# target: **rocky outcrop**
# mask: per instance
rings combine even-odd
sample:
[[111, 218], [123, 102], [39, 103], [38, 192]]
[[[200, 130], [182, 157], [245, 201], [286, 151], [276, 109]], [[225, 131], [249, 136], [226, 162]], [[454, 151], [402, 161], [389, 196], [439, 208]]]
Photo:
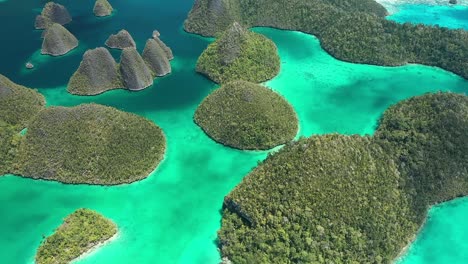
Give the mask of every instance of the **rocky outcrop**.
[[95, 3], [93, 11], [95, 16], [102, 17], [111, 15], [113, 11], [113, 8], [110, 3], [106, 0], [97, 0]]
[[105, 43], [105, 45], [109, 47], [110, 48], [120, 49], [131, 48], [136, 48], [136, 44], [129, 32], [125, 30], [120, 30], [117, 34], [113, 34], [109, 37]]
[[168, 59], [171, 60], [174, 58], [172, 50], [162, 41], [157, 37], [153, 36], [153, 38], [164, 51], [166, 54]]
[[143, 53], [143, 58], [155, 76], [163, 76], [171, 73], [171, 67], [168, 56], [166, 52], [156, 40], [152, 39], [148, 39], [145, 46]]
[[58, 56], [63, 55], [67, 53], [78, 46], [78, 41], [72, 33], [71, 33], [65, 28], [59, 24], [53, 23], [47, 30], [44, 36], [42, 47], [41, 54], [45, 54], [54, 56]]
[[118, 65], [110, 53], [106, 48], [101, 47], [86, 51], [78, 69], [71, 78], [68, 84], [68, 91], [73, 94], [84, 95], [96, 95], [112, 89], [124, 87], [123, 86], [118, 68]]
[[126, 48], [122, 50], [121, 59], [120, 70], [124, 84], [127, 89], [135, 91], [143, 89], [153, 84], [153, 78], [151, 70], [148, 67], [145, 62], [136, 49], [132, 48]]
[[53, 2], [48, 2], [43, 9], [40, 16], [39, 14], [36, 18], [35, 25], [35, 29], [45, 29], [55, 23], [62, 25], [72, 22], [72, 19], [67, 9], [63, 5], [57, 4]]

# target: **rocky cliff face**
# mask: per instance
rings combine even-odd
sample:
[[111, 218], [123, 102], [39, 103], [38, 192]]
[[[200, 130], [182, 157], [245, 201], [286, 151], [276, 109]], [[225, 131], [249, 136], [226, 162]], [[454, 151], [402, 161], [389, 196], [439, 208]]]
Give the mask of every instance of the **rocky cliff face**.
[[125, 48], [122, 52], [121, 58], [120, 71], [125, 87], [130, 90], [134, 90], [134, 91], [143, 89], [153, 84], [153, 78], [152, 73], [136, 49], [132, 48]]
[[153, 37], [153, 38], [164, 51], [166, 54], [168, 59], [171, 60], [174, 58], [172, 50], [162, 41], [158, 38], [160, 37]]
[[42, 47], [41, 54], [45, 54], [54, 56], [58, 56], [63, 55], [67, 53], [78, 46], [78, 41], [75, 36], [62, 26], [60, 24], [54, 23], [47, 30], [44, 36]]
[[46, 29], [54, 23], [61, 24], [59, 25], [64, 25], [71, 22], [72, 19], [67, 9], [63, 5], [57, 4], [53, 2], [48, 2], [43, 9], [41, 15], [36, 16], [35, 27], [37, 29]]
[[129, 32], [125, 30], [121, 30], [116, 34], [111, 35], [104, 44], [110, 48], [121, 49], [122, 49], [130, 47], [132, 48], [136, 48], [136, 44]]
[[165, 50], [160, 45], [157, 41], [153, 39], [149, 39], [146, 43], [143, 53], [143, 58], [155, 76], [163, 76], [171, 73], [171, 67], [168, 56]]
[[95, 3], [93, 11], [95, 15], [95, 16], [102, 17], [111, 15], [113, 11], [113, 8], [110, 3], [106, 0], [97, 0]]
[[109, 90], [123, 87], [123, 84], [121, 80], [120, 73], [118, 70], [118, 65], [108, 50], [102, 47], [86, 51], [78, 69], [71, 78], [68, 85], [68, 91], [73, 94], [84, 95], [94, 95], [102, 93]]

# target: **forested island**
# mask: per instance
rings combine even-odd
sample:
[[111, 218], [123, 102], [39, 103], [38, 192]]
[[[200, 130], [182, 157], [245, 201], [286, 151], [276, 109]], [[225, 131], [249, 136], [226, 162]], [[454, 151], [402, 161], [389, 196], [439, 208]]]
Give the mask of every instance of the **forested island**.
[[[44, 96], [33, 90], [16, 84], [0, 74], [0, 144], [0, 174], [9, 173], [39, 179], [54, 180], [66, 183], [77, 183], [110, 185], [128, 183], [143, 179], [158, 166], [164, 156], [166, 144], [166, 140], [162, 130], [151, 121], [136, 115], [120, 111], [114, 108], [95, 104], [84, 104], [74, 107], [54, 107], [44, 108], [45, 103]], [[27, 128], [25, 135], [21, 135], [20, 130]]]
[[113, 89], [125, 89], [133, 91], [138, 91], [153, 85], [154, 78], [164, 76], [171, 73], [172, 70], [170, 62], [174, 57], [170, 48], [162, 41], [157, 36], [148, 40], [141, 56], [136, 49], [136, 45], [132, 38], [127, 31], [123, 30], [116, 35], [112, 35], [105, 44], [113, 48], [122, 49], [120, 63], [117, 63], [107, 48], [101, 47], [86, 51], [78, 68], [69, 81], [67, 88], [69, 93], [79, 95], [97, 95]]
[[468, 96], [449, 93], [437, 93], [408, 99], [391, 107], [384, 113], [375, 136], [369, 137], [333, 135], [315, 136], [289, 143], [281, 150], [271, 155], [256, 168], [225, 198], [222, 225], [219, 235], [219, 246], [225, 262], [246, 263], [390, 263], [411, 240], [425, 219], [427, 210], [431, 205], [468, 194], [468, 131]]
[[117, 227], [113, 222], [94, 211], [82, 208], [77, 210], [65, 218], [63, 224], [55, 230], [53, 234], [45, 239], [41, 244], [36, 254], [35, 259], [35, 264], [65, 264], [69, 263], [94, 247], [112, 238], [117, 232]]
[[260, 26], [267, 26], [276, 28], [301, 31], [316, 35], [321, 41], [322, 47], [333, 56], [341, 60], [359, 63], [392, 66], [403, 65], [409, 63], [416, 63], [443, 68], [468, 79], [468, 32], [464, 30], [450, 30], [445, 28], [421, 25], [414, 25], [409, 23], [401, 24], [388, 20], [384, 17], [386, 13], [384, 8], [372, 0], [335, 0], [331, 1], [319, 0], [247, 0], [243, 1], [197, 0], [188, 16], [184, 26], [186, 31], [207, 36], [214, 36], [222, 32], [236, 21], [247, 27]]
[[239, 149], [256, 150], [262, 150], [269, 149], [293, 140], [298, 130], [298, 120], [295, 112], [291, 105], [280, 95], [263, 86], [245, 81], [234, 81], [226, 84], [216, 90], [205, 99], [196, 110], [194, 117], [195, 122], [212, 138], [216, 141], [222, 144]]
[[147, 177], [157, 166], [163, 158], [166, 144], [165, 136], [160, 128], [147, 119], [109, 107], [95, 104], [85, 104], [74, 107], [51, 107], [40, 112], [29, 125], [27, 133], [19, 146], [13, 172], [26, 177], [44, 179], [76, 184], [80, 183], [109, 185], [133, 182]]
[[262, 35], [250, 31], [242, 26], [235, 21], [227, 30], [223, 32], [215, 42], [209, 45], [207, 49], [202, 54], [198, 60], [196, 70], [219, 84], [237, 80], [243, 80], [258, 83], [271, 79], [278, 74], [280, 67], [280, 61], [276, 45], [270, 40]]

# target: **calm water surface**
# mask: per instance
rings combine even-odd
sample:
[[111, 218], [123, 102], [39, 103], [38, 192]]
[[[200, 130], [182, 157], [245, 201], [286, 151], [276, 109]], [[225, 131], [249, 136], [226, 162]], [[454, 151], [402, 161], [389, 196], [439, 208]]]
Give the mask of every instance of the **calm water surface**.
[[[67, 6], [74, 19], [67, 27], [80, 41], [80, 47], [66, 56], [56, 58], [39, 55], [41, 32], [33, 29], [34, 19], [46, 1], [9, 0], [0, 4], [0, 21], [5, 27], [0, 27], [0, 36], [7, 36], [0, 44], [1, 49], [0, 72], [14, 81], [37, 89], [46, 96], [48, 106], [70, 106], [92, 102], [108, 105], [144, 116], [161, 126], [167, 136], [168, 146], [165, 160], [147, 179], [133, 184], [110, 187], [71, 185], [27, 179], [9, 175], [0, 178], [0, 259], [2, 263], [31, 263], [42, 236], [51, 234], [66, 215], [81, 207], [93, 208], [117, 223], [120, 235], [116, 240], [78, 263], [218, 263], [219, 257], [215, 242], [220, 223], [223, 197], [260, 161], [266, 157], [267, 152], [245, 152], [226, 148], [210, 140], [191, 120], [198, 103], [218, 86], [194, 72], [196, 59], [211, 40], [184, 33], [182, 23], [193, 1], [135, 0], [131, 1], [117, 0], [111, 1], [117, 13], [111, 18], [95, 18], [92, 13], [93, 0], [57, 1]], [[255, 30], [273, 39], [278, 46], [282, 62], [280, 75], [266, 84], [284, 96], [295, 108], [299, 116], [301, 128], [299, 135], [305, 136], [328, 133], [359, 134], [372, 134], [378, 118], [388, 106], [408, 97], [439, 90], [467, 93], [468, 82], [453, 74], [436, 68], [415, 65], [393, 68], [351, 64], [336, 60], [323, 51], [315, 37], [301, 33], [259, 28]], [[127, 29], [133, 36], [140, 52], [154, 29], [159, 29], [162, 39], [174, 50], [173, 73], [166, 77], [157, 79], [153, 87], [134, 93], [121, 90], [113, 91], [94, 97], [80, 97], [67, 94], [66, 83], [77, 67], [86, 49], [102, 46], [107, 37], [123, 28]], [[464, 216], [453, 216], [467, 210], [456, 209], [447, 213], [443, 205], [432, 210], [428, 224], [408, 255], [406, 264], [420, 263], [415, 260], [435, 251], [426, 244], [436, 239], [438, 244], [451, 244], [452, 249], [467, 252], [462, 243], [446, 229], [429, 224], [439, 218], [449, 222], [442, 225], [462, 229]], [[37, 67], [31, 71], [24, 70], [24, 63], [31, 60]], [[112, 51], [117, 59], [120, 55], [119, 51]], [[460, 200], [466, 208], [468, 203]], [[438, 234], [432, 235], [434, 227]]]

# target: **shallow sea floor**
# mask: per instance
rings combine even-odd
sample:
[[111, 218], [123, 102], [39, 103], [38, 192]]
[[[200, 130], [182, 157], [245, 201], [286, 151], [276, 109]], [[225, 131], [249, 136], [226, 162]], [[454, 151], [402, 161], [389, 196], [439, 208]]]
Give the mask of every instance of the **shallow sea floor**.
[[455, 6], [449, 5], [436, 5], [414, 4], [403, 4], [395, 6], [397, 12], [387, 17], [388, 19], [403, 23], [405, 22], [418, 23], [430, 25], [438, 25], [441, 27], [445, 27], [455, 29], [464, 29], [468, 30], [468, 6], [463, 6], [459, 5]]
[[[160, 125], [167, 136], [168, 146], [165, 160], [147, 179], [133, 184], [110, 187], [71, 185], [6, 176], [0, 177], [0, 259], [2, 263], [31, 263], [42, 236], [51, 234], [66, 215], [81, 207], [93, 208], [117, 223], [120, 235], [116, 240], [78, 263], [169, 263], [218, 263], [219, 257], [215, 242], [220, 223], [223, 197], [260, 161], [266, 157], [266, 152], [244, 152], [227, 148], [213, 142], [191, 120], [198, 103], [218, 86], [194, 72], [196, 60], [210, 40], [185, 33], [181, 29], [183, 21], [192, 5], [192, 1], [144, 0], [115, 0], [111, 3], [117, 11], [114, 17], [99, 19], [92, 15], [93, 0], [71, 1], [57, 1], [68, 7], [74, 20], [67, 28], [80, 39], [80, 48], [58, 59], [37, 54], [41, 44], [40, 31], [33, 30], [34, 18], [43, 4], [33, 0], [0, 2], [0, 22], [9, 27], [0, 27], [0, 35], [9, 37], [0, 44], [3, 54], [0, 63], [0, 72], [18, 83], [37, 88], [45, 95], [49, 106], [59, 105], [70, 106], [90, 102], [100, 103], [145, 116]], [[295, 108], [299, 116], [301, 128], [299, 135], [306, 136], [325, 133], [372, 134], [379, 116], [388, 106], [408, 97], [434, 91], [468, 92], [468, 82], [453, 74], [436, 68], [415, 65], [393, 68], [351, 64], [336, 60], [323, 51], [315, 37], [300, 33], [260, 28], [255, 30], [273, 39], [278, 46], [282, 62], [280, 75], [266, 84], [286, 98]], [[143, 91], [134, 93], [121, 90], [113, 91], [94, 97], [80, 97], [67, 94], [65, 86], [70, 76], [77, 69], [85, 49], [102, 46], [109, 34], [118, 32], [123, 27], [133, 35], [140, 51], [154, 29], [159, 29], [162, 39], [174, 50], [173, 73], [166, 77], [157, 79], [154, 86]], [[23, 64], [30, 59], [37, 66], [33, 71], [26, 71]], [[117, 59], [120, 52], [112, 51]]]

